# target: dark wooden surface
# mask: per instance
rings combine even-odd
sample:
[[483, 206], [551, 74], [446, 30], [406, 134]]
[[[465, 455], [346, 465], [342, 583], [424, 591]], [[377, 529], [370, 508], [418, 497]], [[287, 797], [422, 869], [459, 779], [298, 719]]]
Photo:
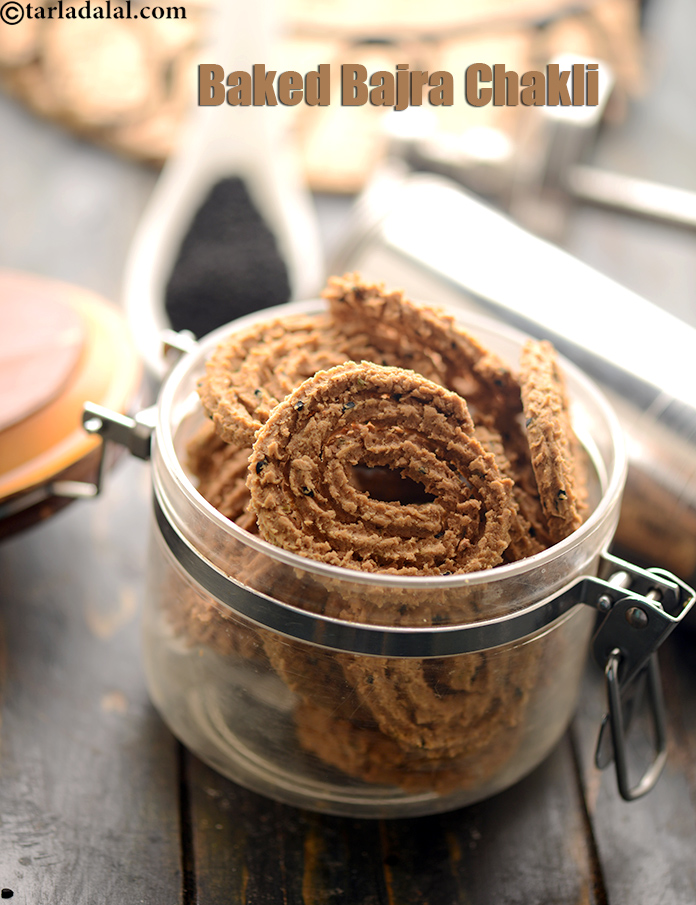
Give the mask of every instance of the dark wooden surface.
[[392, 821], [360, 821], [318, 815], [277, 804], [239, 788], [181, 749], [149, 705], [140, 663], [138, 614], [142, 602], [148, 514], [148, 467], [129, 460], [118, 469], [100, 501], [73, 507], [30, 532], [0, 546], [2, 593], [0, 600], [0, 889], [11, 889], [17, 903], [93, 902], [216, 903], [357, 903], [361, 905], [583, 903], [692, 905], [696, 898], [696, 720], [696, 670], [692, 635], [673, 639], [663, 652], [663, 672], [669, 701], [670, 759], [663, 778], [648, 798], [629, 805], [618, 798], [612, 773], [598, 774], [590, 760], [603, 704], [599, 671], [588, 668], [580, 711], [572, 727], [546, 762], [520, 784], [488, 801], [438, 817]]
[[[383, 822], [325, 817], [280, 805], [238, 788], [185, 752], [163, 725], [148, 700], [140, 659], [139, 614], [144, 592], [149, 500], [149, 468], [138, 461], [124, 460], [98, 501], [71, 506], [44, 524], [0, 544], [0, 897], [18, 905], [90, 905], [94, 903], [303, 905], [606, 905], [694, 905], [696, 894], [696, 635], [685, 633], [667, 643], [661, 659], [669, 712], [670, 751], [664, 776], [650, 797], [629, 805], [619, 799], [611, 773], [599, 774], [591, 763], [597, 724], [603, 705], [600, 674], [588, 665], [578, 716], [554, 753], [529, 778], [489, 801], [439, 817]], [[7, 100], [0, 107], [0, 264], [71, 280], [117, 300], [125, 251], [155, 174], [98, 151], [33, 120]], [[652, 28], [658, 72], [669, 71], [679, 97], [659, 98], [650, 90], [628, 123], [605, 136], [601, 163], [696, 190], [696, 108], [691, 79], [674, 70], [692, 64], [684, 34], [696, 35], [696, 12], [690, 0], [664, 0]], [[687, 319], [696, 318], [696, 237], [604, 213], [581, 211], [575, 218], [569, 245], [585, 259]], [[324, 218], [343, 216], [327, 202]]]

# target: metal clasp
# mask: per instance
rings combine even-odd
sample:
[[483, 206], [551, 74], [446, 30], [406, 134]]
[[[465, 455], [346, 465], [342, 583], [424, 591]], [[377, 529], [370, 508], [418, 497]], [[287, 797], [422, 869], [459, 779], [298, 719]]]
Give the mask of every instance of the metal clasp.
[[[51, 480], [34, 488], [30, 491], [0, 504], [0, 520], [16, 515], [52, 497], [72, 499], [87, 499], [97, 497], [102, 490], [104, 475], [107, 469], [107, 444], [111, 442], [124, 446], [135, 456], [142, 459], [149, 459], [151, 438], [156, 418], [156, 406], [147, 407], [132, 418], [90, 402], [86, 402], [83, 407], [82, 422], [84, 429], [91, 434], [98, 434], [102, 439], [95, 480], [91, 482], [78, 480]], [[195, 336], [189, 331], [164, 330], [161, 334], [163, 352], [168, 363], [171, 368], [180, 357], [196, 348], [197, 344]]]
[[29, 491], [0, 504], [0, 520], [15, 516], [53, 497], [69, 499], [89, 499], [98, 496], [101, 491], [105, 472], [107, 468], [106, 445], [108, 440], [127, 446], [131, 453], [143, 459], [149, 459], [151, 434], [154, 427], [155, 407], [145, 409], [132, 418], [120, 414], [87, 401], [83, 408], [82, 425], [88, 433], [99, 434], [102, 438], [95, 480], [89, 481], [62, 479], [50, 480], [33, 488]]
[[[98, 434], [102, 439], [101, 451], [96, 480], [93, 484], [78, 482], [54, 482], [53, 487], [63, 484], [71, 486], [59, 487], [58, 495], [80, 497], [93, 497], [99, 495], [102, 488], [106, 459], [106, 449], [109, 442], [126, 447], [133, 456], [149, 461], [151, 448], [151, 439], [157, 416], [157, 405], [153, 405], [139, 412], [132, 418], [90, 402], [86, 402], [83, 407], [82, 424], [87, 433]], [[196, 337], [189, 331], [163, 330], [160, 335], [163, 351], [170, 368], [185, 354], [195, 349], [197, 345]]]
[[107, 461], [106, 452], [109, 441], [126, 447], [134, 456], [146, 460], [150, 458], [151, 435], [154, 429], [157, 410], [156, 406], [151, 406], [130, 417], [87, 401], [83, 407], [82, 423], [85, 430], [91, 434], [98, 434], [102, 440], [95, 482], [67, 481], [55, 481], [48, 485], [51, 494], [75, 499], [96, 497], [101, 493]]
[[89, 433], [99, 435], [102, 439], [102, 451], [96, 486], [95, 496], [101, 491], [106, 444], [112, 442], [127, 448], [132, 455], [145, 460], [150, 458], [151, 437], [156, 422], [157, 406], [153, 405], [130, 417], [90, 402], [84, 404], [82, 420], [84, 429]]
[[[619, 791], [624, 800], [631, 801], [642, 796], [652, 789], [660, 775], [666, 760], [665, 710], [656, 651], [693, 606], [696, 595], [693, 589], [669, 572], [659, 569], [644, 570], [609, 554], [603, 554], [596, 588], [598, 592], [604, 584], [604, 592], [596, 597], [595, 606], [604, 616], [593, 639], [593, 655], [604, 670], [608, 708], [600, 729], [595, 755], [596, 766], [602, 770], [614, 761]], [[627, 732], [645, 693], [646, 703], [653, 728], [653, 759], [639, 781], [632, 786], [629, 778]]]

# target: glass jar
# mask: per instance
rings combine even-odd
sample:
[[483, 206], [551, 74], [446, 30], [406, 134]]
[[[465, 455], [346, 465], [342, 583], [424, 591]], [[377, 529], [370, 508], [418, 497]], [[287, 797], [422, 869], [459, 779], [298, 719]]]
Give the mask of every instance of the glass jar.
[[[575, 367], [563, 361], [576, 431], [594, 467], [586, 522], [568, 538], [537, 555], [490, 570], [444, 577], [404, 577], [340, 569], [283, 551], [227, 520], [198, 493], [185, 465], [185, 447], [205, 419], [195, 386], [214, 347], [232, 330], [279, 313], [278, 308], [234, 323], [208, 336], [179, 362], [162, 387], [152, 450], [154, 506], [147, 600], [144, 614], [145, 666], [152, 700], [176, 736], [200, 758], [239, 784], [287, 803], [335, 814], [360, 817], [399, 817], [435, 813], [469, 804], [505, 789], [532, 770], [557, 744], [573, 713], [597, 611], [580, 603], [549, 613], [549, 604], [583, 576], [594, 575], [616, 528], [627, 467], [619, 425], [603, 397]], [[463, 325], [507, 362], [517, 362], [524, 336], [485, 319], [468, 317]], [[321, 310], [322, 302], [284, 305], [284, 313]]]

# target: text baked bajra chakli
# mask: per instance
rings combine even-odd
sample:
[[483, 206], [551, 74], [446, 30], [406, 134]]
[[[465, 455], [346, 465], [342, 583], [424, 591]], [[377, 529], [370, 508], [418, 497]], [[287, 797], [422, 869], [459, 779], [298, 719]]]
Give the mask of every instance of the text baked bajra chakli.
[[[551, 344], [529, 340], [517, 345], [518, 361], [505, 362], [447, 314], [350, 275], [331, 279], [316, 310], [265, 315], [230, 332], [212, 349], [197, 388], [202, 403], [181, 453], [200, 495], [249, 537], [247, 544], [227, 544], [212, 532], [210, 558], [222, 572], [256, 594], [341, 623], [419, 630], [494, 619], [519, 605], [485, 579], [548, 550], [574, 533], [598, 500], [591, 464], [575, 433], [563, 374]], [[366, 795], [431, 796], [466, 804], [514, 781], [564, 727], [544, 725], [550, 710], [569, 715], [583, 659], [567, 654], [590, 630], [591, 616], [522, 641], [445, 656], [380, 656], [276, 631], [233, 610], [173, 570], [164, 570], [161, 620], [181, 653], [196, 651], [199, 664], [213, 658], [219, 669], [246, 670], [253, 676], [245, 693], [257, 699], [255, 715], [234, 716], [238, 702], [200, 702], [210, 734], [222, 736], [238, 768], [226, 767], [213, 752], [206, 756], [222, 771], [260, 791], [269, 791], [268, 770], [282, 773], [289, 790], [302, 774], [311, 788], [373, 788]], [[555, 670], [562, 700], [550, 705], [550, 676]], [[263, 706], [276, 713], [273, 731], [261, 724]], [[281, 749], [284, 767], [269, 767]], [[338, 813], [363, 813], [337, 804]], [[284, 800], [303, 801], [286, 789]], [[202, 683], [192, 693], [206, 696]]]

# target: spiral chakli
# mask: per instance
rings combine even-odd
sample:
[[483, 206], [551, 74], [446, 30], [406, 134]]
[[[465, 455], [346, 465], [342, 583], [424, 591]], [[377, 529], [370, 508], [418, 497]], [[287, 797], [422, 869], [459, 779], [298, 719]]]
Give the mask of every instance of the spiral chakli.
[[[401, 366], [418, 371], [465, 398], [476, 423], [485, 422], [504, 430], [521, 411], [520, 387], [513, 374], [499, 357], [485, 348], [449, 315], [442, 311], [412, 302], [400, 291], [386, 291], [383, 284], [363, 281], [357, 274], [348, 274], [341, 278], [332, 276], [321, 296], [328, 301], [330, 313], [337, 328], [351, 338], [370, 336], [383, 353], [389, 352], [399, 358]], [[437, 376], [427, 374], [410, 361], [426, 357], [433, 363]]]
[[[512, 532], [513, 539], [506, 558], [512, 560], [538, 553], [550, 544], [540, 503], [535, 476], [529, 460], [529, 449], [522, 421], [522, 406], [519, 382], [504, 362], [459, 325], [445, 312], [412, 302], [400, 291], [387, 291], [383, 284], [364, 281], [356, 274], [347, 274], [343, 277], [331, 277], [322, 295], [329, 302], [329, 310], [337, 329], [348, 336], [350, 344], [367, 336], [374, 337], [383, 354], [390, 354], [395, 360], [390, 362], [419, 372], [464, 397], [477, 428], [477, 436], [486, 450], [494, 454], [503, 473], [514, 481], [514, 492], [519, 511]], [[409, 360], [425, 358], [432, 363], [433, 373], [427, 373]]]
[[206, 366], [206, 372], [199, 385], [201, 400], [220, 437], [227, 442], [242, 447], [252, 445], [255, 433], [270, 415], [276, 404], [308, 377], [321, 368], [329, 368], [346, 360], [328, 317], [297, 315], [263, 322], [234, 333], [218, 346]]
[[[488, 568], [500, 563], [510, 540], [510, 525], [515, 513], [511, 480], [502, 476], [494, 458], [479, 443], [465, 402], [457, 395], [407, 370], [351, 361], [310, 378], [278, 405], [257, 436], [250, 461], [248, 484], [261, 535], [270, 542], [301, 555], [348, 568], [409, 574], [449, 574]], [[356, 466], [390, 469], [423, 488], [424, 502], [385, 501], [359, 488], [352, 472]]]
[[390, 329], [384, 324], [368, 333], [354, 330], [350, 335], [342, 330], [330, 314], [294, 315], [259, 323], [232, 334], [218, 346], [206, 366], [206, 372], [199, 385], [201, 400], [221, 439], [238, 447], [251, 447], [256, 433], [269, 417], [275, 406], [306, 379], [318, 372], [351, 360], [369, 360], [379, 364], [407, 367], [436, 382], [444, 382], [445, 373], [437, 355], [434, 360], [426, 348], [396, 347], [389, 341]]
[[354, 689], [358, 703], [372, 715], [382, 733], [396, 742], [402, 750], [425, 759], [447, 759], [474, 755], [493, 744], [519, 722], [526, 708], [529, 689], [535, 676], [536, 658], [533, 652], [521, 648], [507, 647], [496, 651], [474, 652], [449, 658], [409, 659], [343, 656], [341, 660], [346, 677]]
[[550, 342], [529, 340], [523, 347], [521, 358], [521, 389], [531, 461], [551, 542], [557, 543], [582, 525], [587, 483], [584, 455], [571, 423], [570, 406], [563, 375], [559, 368], [555, 351]]

